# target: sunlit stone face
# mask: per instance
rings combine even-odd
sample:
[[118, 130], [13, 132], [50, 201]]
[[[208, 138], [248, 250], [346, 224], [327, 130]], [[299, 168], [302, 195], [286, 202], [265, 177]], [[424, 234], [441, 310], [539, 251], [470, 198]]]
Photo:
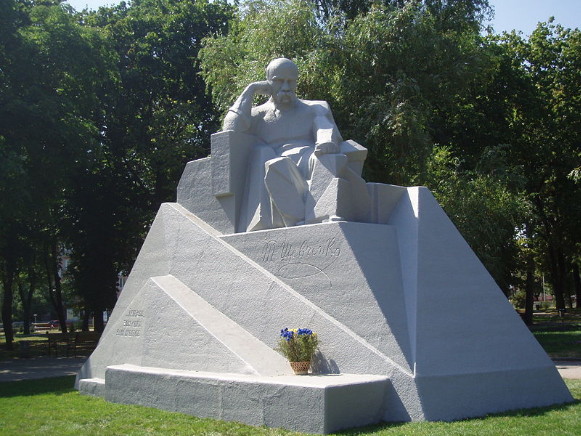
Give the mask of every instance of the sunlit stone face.
[[292, 103], [296, 98], [296, 92], [298, 76], [298, 68], [293, 62], [287, 59], [276, 59], [267, 67], [267, 79], [272, 87], [272, 94], [273, 100], [276, 105], [287, 105]]

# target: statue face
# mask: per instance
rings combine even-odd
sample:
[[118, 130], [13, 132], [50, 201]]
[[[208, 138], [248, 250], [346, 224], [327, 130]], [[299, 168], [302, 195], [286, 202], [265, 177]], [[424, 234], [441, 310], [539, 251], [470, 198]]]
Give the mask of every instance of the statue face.
[[271, 71], [268, 78], [268, 82], [272, 85], [273, 91], [272, 97], [275, 105], [288, 105], [294, 102], [296, 98], [297, 79], [298, 77], [296, 66], [289, 64], [281, 64]]

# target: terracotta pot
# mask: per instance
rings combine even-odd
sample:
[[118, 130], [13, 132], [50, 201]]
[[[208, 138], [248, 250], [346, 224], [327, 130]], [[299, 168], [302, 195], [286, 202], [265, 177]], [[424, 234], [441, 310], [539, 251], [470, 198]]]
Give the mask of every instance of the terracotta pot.
[[308, 374], [308, 372], [311, 362], [309, 361], [305, 361], [301, 362], [290, 362], [290, 364], [296, 376], [297, 375], [304, 375]]

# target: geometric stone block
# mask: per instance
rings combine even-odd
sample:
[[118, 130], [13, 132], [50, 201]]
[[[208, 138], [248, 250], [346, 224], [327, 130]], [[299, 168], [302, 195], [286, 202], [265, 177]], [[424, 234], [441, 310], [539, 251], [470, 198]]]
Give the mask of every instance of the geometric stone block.
[[78, 384], [78, 389], [81, 394], [98, 397], [105, 398], [106, 393], [105, 390], [105, 379], [99, 378], [86, 378], [80, 380]]
[[[306, 431], [322, 432], [376, 421], [358, 412], [346, 424], [338, 423], [348, 409], [359, 410], [348, 388], [326, 387], [324, 395], [308, 385], [303, 393], [295, 393], [297, 382], [318, 380], [320, 376], [277, 378], [281, 384], [274, 387], [263, 378], [270, 364], [290, 370], [274, 350], [280, 328], [307, 327], [317, 332], [321, 340], [313, 370], [331, 380], [346, 375], [371, 375], [386, 379], [381, 398], [376, 394], [365, 405], [381, 412], [382, 421], [453, 420], [518, 408], [538, 407], [573, 401], [558, 372], [466, 242], [426, 188], [377, 187], [394, 200], [386, 224], [335, 222], [224, 235], [178, 204], [162, 204], [99, 343], [79, 373], [76, 386], [84, 392], [106, 396], [114, 390], [139, 389], [141, 404], [161, 407], [172, 399], [188, 408], [187, 391], [179, 391], [185, 382], [201, 388], [211, 380], [228, 378], [239, 401], [204, 401], [202, 407], [213, 407], [207, 414], [224, 419], [242, 420], [246, 406], [265, 415], [260, 424], [301, 430], [303, 424], [286, 417], [280, 407], [267, 408], [278, 401], [272, 393], [288, 390], [290, 399], [305, 395], [316, 414]], [[159, 403], [151, 385], [136, 384], [145, 367], [158, 368], [148, 376], [152, 381], [175, 380]], [[140, 376], [116, 369], [120, 365], [132, 365]], [[326, 410], [342, 410], [337, 416], [330, 418]], [[197, 371], [207, 373], [201, 380], [192, 375]], [[248, 377], [260, 377], [251, 383], [241, 382]], [[206, 414], [197, 408], [184, 413]], [[122, 401], [134, 401], [123, 393]]]
[[[404, 406], [412, 420], [450, 420], [516, 408], [535, 407], [571, 401], [571, 397], [552, 362], [522, 322], [482, 264], [426, 188], [385, 187], [384, 193], [394, 192], [394, 200], [389, 212], [389, 226], [354, 223], [339, 223], [299, 227], [290, 232], [267, 231], [256, 234], [222, 236], [224, 240], [268, 270], [385, 354], [400, 369], [401, 383], [391, 374], [393, 388], [405, 399]], [[543, 380], [543, 389], [527, 381], [534, 373]], [[349, 367], [348, 360], [335, 360], [340, 368]], [[414, 409], [411, 398], [420, 398], [421, 407]], [[385, 420], [394, 420], [391, 407]], [[370, 364], [369, 373], [377, 373]], [[337, 256], [328, 256], [327, 253], [341, 253]]]
[[367, 149], [353, 140], [347, 140], [339, 144], [340, 148], [340, 153], [345, 154], [348, 158], [348, 166], [359, 176], [361, 176], [364, 163], [368, 153]]
[[402, 196], [407, 192], [405, 188], [398, 186], [376, 183], [366, 183], [371, 200], [370, 215], [368, 222], [380, 224], [387, 224], [392, 211], [394, 210]]
[[450, 420], [519, 408], [539, 407], [559, 403], [569, 402], [572, 398], [553, 363], [522, 321], [488, 272], [426, 187], [408, 188], [390, 215], [389, 224], [397, 227], [405, 294], [417, 389], [424, 411], [424, 420]]
[[212, 134], [211, 139], [211, 155], [212, 175], [211, 180], [213, 196], [236, 195], [241, 198], [243, 193], [245, 181], [248, 157], [251, 146], [257, 142], [256, 138], [250, 135], [242, 134], [235, 134], [229, 131]]
[[[394, 226], [345, 222], [336, 222], [301, 226], [291, 229], [276, 229], [250, 233], [225, 235], [220, 238], [279, 279], [331, 317], [335, 319], [382, 354], [403, 372], [412, 375], [413, 369], [404, 295], [401, 285], [402, 276], [397, 245], [397, 232]], [[323, 327], [316, 326], [322, 341], [321, 350], [326, 354], [332, 355], [338, 370], [342, 373], [359, 373], [362, 368], [357, 368], [361, 360], [367, 360], [367, 373], [377, 373], [382, 370], [358, 352], [348, 351], [340, 356], [338, 351], [354, 345], [337, 342], [327, 336], [333, 335]], [[327, 346], [333, 348], [332, 352], [325, 351]], [[291, 314], [294, 308], [288, 307]]]
[[233, 195], [214, 196], [211, 191], [212, 169], [212, 159], [210, 157], [188, 162], [180, 179], [177, 190], [177, 203], [189, 211], [194, 213], [219, 232], [228, 233], [233, 233], [236, 229], [237, 217], [236, 213], [237, 209], [237, 197]]
[[289, 428], [303, 432], [324, 434], [356, 426], [375, 424], [381, 421], [384, 414], [385, 398], [390, 383], [386, 377], [369, 375], [298, 376], [267, 377], [172, 370], [131, 365], [108, 366], [105, 377], [106, 387], [105, 400], [118, 403], [141, 405], [203, 417], [246, 423], [250, 425]]
[[246, 174], [248, 158], [252, 145], [256, 143], [256, 138], [250, 135], [241, 134], [235, 135], [230, 132], [222, 132], [211, 135], [211, 156], [206, 158], [188, 162], [180, 179], [177, 190], [177, 202], [191, 212], [195, 213], [216, 229], [223, 232], [234, 232], [240, 216], [240, 211], [246, 183]]
[[[120, 311], [119, 316], [111, 320], [107, 336], [108, 340], [104, 340], [99, 352], [106, 354], [108, 364], [129, 363], [147, 366], [158, 365], [168, 368], [270, 375], [290, 374], [288, 362], [278, 353], [254, 337], [243, 328], [215, 309], [191, 289], [171, 275], [150, 278], [132, 300], [124, 311]], [[104, 376], [101, 370], [99, 376]], [[172, 334], [175, 330], [178, 334]]]

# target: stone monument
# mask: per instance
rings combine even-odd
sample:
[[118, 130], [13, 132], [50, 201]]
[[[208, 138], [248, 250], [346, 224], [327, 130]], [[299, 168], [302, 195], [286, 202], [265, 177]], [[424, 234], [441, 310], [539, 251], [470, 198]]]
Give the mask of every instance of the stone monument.
[[[211, 156], [188, 163], [178, 186], [177, 202], [162, 204], [97, 348], [78, 373], [76, 386], [82, 393], [101, 396], [109, 401], [150, 406], [195, 415], [308, 432], [323, 433], [384, 421], [452, 420], [515, 409], [563, 403], [573, 400], [554, 366], [463, 238], [426, 188], [367, 183], [360, 177], [367, 150], [353, 141], [342, 140], [327, 102], [299, 100], [295, 94], [298, 72], [295, 64], [287, 59], [275, 59], [267, 68], [267, 81], [249, 84], [227, 114], [223, 131], [212, 135]], [[305, 327], [317, 332], [321, 342], [311, 376], [294, 376], [284, 358], [274, 350], [280, 328]], [[253, 108], [254, 94], [270, 95], [268, 102]]]

